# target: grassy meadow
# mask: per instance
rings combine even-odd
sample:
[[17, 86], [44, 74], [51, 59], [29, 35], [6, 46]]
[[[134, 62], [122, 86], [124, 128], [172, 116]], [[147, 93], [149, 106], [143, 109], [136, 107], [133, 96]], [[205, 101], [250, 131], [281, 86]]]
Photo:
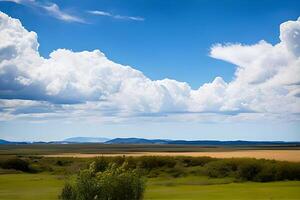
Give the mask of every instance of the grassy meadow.
[[[197, 200], [201, 199], [205, 200], [214, 199], [239, 199], [243, 200], [262, 199], [300, 199], [300, 181], [287, 181], [264, 183], [255, 183], [251, 182], [239, 183], [235, 183], [230, 179], [212, 179], [207, 177], [203, 177], [189, 176], [191, 177], [173, 178], [150, 178], [147, 182], [145, 196], [144, 200], [166, 200], [170, 199], [187, 200]], [[2, 174], [0, 177], [0, 199], [7, 200], [32, 200], [36, 199], [43, 200], [50, 200], [57, 199], [65, 180], [61, 176], [46, 174]]]
[[[49, 200], [58, 199], [66, 182], [71, 180], [75, 180], [77, 175], [81, 170], [89, 168], [90, 164], [94, 162], [96, 166], [104, 168], [113, 163], [119, 166], [126, 164], [127, 169], [139, 169], [146, 181], [144, 200], [168, 200], [172, 199], [176, 200], [223, 199], [239, 199], [243, 200], [258, 199], [300, 199], [300, 162], [293, 162], [247, 158], [231, 158], [225, 159], [221, 158], [201, 157], [179, 156], [141, 156], [137, 157], [121, 156], [108, 156], [95, 158], [87, 157], [46, 157], [42, 155], [58, 154], [64, 152], [103, 153], [101, 149], [106, 146], [90, 145], [86, 144], [87, 148], [82, 145], [78, 145], [76, 150], [76, 145], [67, 146], [58, 145], [22, 145], [10, 146], [6, 149], [0, 145], [0, 200]], [[153, 152], [157, 151], [174, 152], [183, 152], [186, 148], [173, 146], [150, 146], [139, 146], [140, 150]], [[224, 152], [241, 150], [240, 148], [226, 147], [196, 147], [192, 146], [187, 148], [188, 151], [196, 150], [196, 152], [215, 151], [221, 152], [223, 148]], [[124, 153], [124, 149], [128, 151], [134, 151], [133, 147], [126, 149], [125, 145], [114, 145], [107, 149], [104, 153], [117, 154]], [[297, 148], [287, 147], [282, 147], [285, 149], [298, 150]], [[260, 147], [257, 149], [268, 149], [265, 147]], [[252, 147], [246, 147], [249, 149], [255, 149]]]
[[45, 174], [25, 174], [21, 173], [19, 174], [4, 174], [0, 175], [0, 199], [7, 200], [14, 200], [18, 199], [23, 200], [32, 200], [36, 199], [43, 200], [47, 200], [58, 199], [58, 195], [64, 183], [64, 180], [55, 175]]
[[299, 189], [300, 183], [299, 181], [287, 181], [267, 183], [255, 183], [251, 182], [239, 183], [235, 183], [229, 180], [223, 179], [212, 179], [205, 177], [188, 177], [186, 178], [177, 178], [174, 180], [167, 179], [151, 180], [146, 191], [145, 199], [151, 199], [155, 200], [162, 199], [166, 200], [168, 199], [189, 200], [193, 200], [204, 199], [202, 200], [219, 199], [229, 200], [234, 199], [246, 200], [261, 199], [300, 199], [300, 193]]

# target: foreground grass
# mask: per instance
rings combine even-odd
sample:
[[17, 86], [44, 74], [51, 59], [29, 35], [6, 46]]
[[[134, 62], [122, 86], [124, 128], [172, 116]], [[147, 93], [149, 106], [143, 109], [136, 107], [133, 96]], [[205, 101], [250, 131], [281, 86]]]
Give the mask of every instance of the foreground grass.
[[58, 195], [65, 181], [56, 176], [45, 174], [8, 174], [4, 175], [0, 175], [0, 199], [7, 200], [51, 200], [58, 199]]
[[295, 199], [300, 199], [300, 181], [286, 181], [266, 183], [255, 183], [251, 182], [241, 183], [228, 183], [231, 181], [224, 179], [211, 179], [204, 177], [199, 180], [195, 179], [197, 177], [192, 177], [190, 178], [186, 178], [174, 180], [171, 179], [161, 182], [158, 180], [152, 180], [148, 182], [149, 186], [146, 191], [145, 199], [150, 200], [165, 200], [169, 199], [176, 200], [208, 200], [212, 199], [225, 200], [250, 200], [257, 199], [255, 200], [280, 199], [288, 199], [290, 200]]
[[[300, 181], [270, 182], [272, 183], [254, 183], [250, 182], [244, 183], [232, 183], [232, 179], [213, 179], [206, 177], [186, 177], [182, 178], [157, 178], [149, 179], [147, 183], [147, 187], [145, 195], [145, 200], [162, 200], [166, 199], [181, 200], [196, 200], [203, 199], [207, 200], [212, 199], [239, 199], [243, 200], [262, 199], [300, 199]], [[3, 175], [0, 175], [0, 199], [7, 200], [52, 200], [57, 198], [64, 183], [64, 179], [57, 176], [46, 174], [7, 174]]]

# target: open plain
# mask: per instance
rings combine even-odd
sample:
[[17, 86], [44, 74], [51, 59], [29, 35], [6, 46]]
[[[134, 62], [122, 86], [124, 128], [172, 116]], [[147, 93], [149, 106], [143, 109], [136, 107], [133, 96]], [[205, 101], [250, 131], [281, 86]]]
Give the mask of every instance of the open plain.
[[42, 155], [48, 157], [71, 157], [86, 158], [90, 158], [102, 156], [184, 156], [201, 157], [206, 156], [216, 158], [250, 158], [265, 159], [269, 159], [283, 161], [300, 162], [300, 150], [240, 150], [236, 151], [213, 152], [147, 152], [125, 153], [120, 153], [108, 154], [110, 153], [102, 154], [92, 154], [70, 153], [64, 153], [58, 154]]
[[207, 146], [185, 145], [170, 145], [148, 144], [105, 144], [94, 144], [35, 144], [13, 145], [0, 145], [0, 156], [3, 155], [35, 156], [54, 157], [67, 157], [90, 158], [101, 156], [180, 156], [185, 156], [200, 157], [205, 156], [217, 158], [241, 158], [245, 157], [247, 158], [268, 159], [284, 161], [300, 162], [300, 146], [284, 146], [280, 145], [276, 146]]
[[[147, 172], [146, 188], [144, 198], [145, 200], [156, 200], [172, 199], [176, 200], [227, 199], [292, 199], [300, 199], [299, 187], [300, 183], [297, 179], [270, 182], [265, 183], [246, 181], [242, 181], [229, 174], [224, 177], [222, 172], [220, 177], [210, 177], [206, 171], [214, 168], [214, 164], [221, 163], [231, 162], [229, 158], [234, 158], [232, 162], [249, 162], [270, 164], [277, 163], [284, 165], [291, 163], [297, 165], [300, 161], [300, 150], [298, 146], [204, 146], [182, 145], [132, 145], [124, 144], [116, 145], [94, 144], [26, 144], [22, 145], [0, 145], [0, 161], [4, 162], [7, 160], [16, 158], [28, 161], [35, 172], [24, 173], [19, 171], [9, 170], [0, 168], [0, 199], [11, 200], [16, 199], [20, 200], [39, 199], [47, 200], [58, 199], [60, 193], [65, 182], [75, 176], [80, 169], [87, 168], [89, 164], [97, 157], [108, 159], [111, 162], [119, 162], [126, 158], [129, 162], [137, 159], [148, 164], [143, 166], [152, 168]], [[244, 158], [255, 158], [260, 160], [248, 160]]]

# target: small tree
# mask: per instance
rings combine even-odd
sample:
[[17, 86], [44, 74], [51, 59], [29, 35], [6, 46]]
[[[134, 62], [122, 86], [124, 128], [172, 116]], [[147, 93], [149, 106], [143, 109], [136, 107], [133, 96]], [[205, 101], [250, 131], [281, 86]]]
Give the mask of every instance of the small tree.
[[143, 179], [137, 170], [129, 170], [126, 161], [120, 168], [115, 164], [110, 164], [105, 171], [97, 171], [97, 163], [93, 162], [88, 169], [80, 171], [80, 172], [76, 180], [73, 184], [67, 183], [64, 187], [61, 194], [61, 199], [66, 200], [141, 200], [143, 197], [144, 188], [145, 184]]

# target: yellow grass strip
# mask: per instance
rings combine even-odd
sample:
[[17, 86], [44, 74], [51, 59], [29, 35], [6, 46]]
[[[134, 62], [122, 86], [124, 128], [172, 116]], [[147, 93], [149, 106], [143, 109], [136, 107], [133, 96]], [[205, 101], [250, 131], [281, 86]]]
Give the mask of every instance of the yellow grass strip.
[[50, 155], [43, 155], [46, 157], [69, 157], [88, 158], [100, 156], [124, 156], [122, 155], [129, 156], [190, 156], [197, 157], [206, 156], [218, 158], [240, 158], [245, 157], [249, 158], [268, 159], [272, 159], [276, 160], [285, 161], [300, 162], [300, 150], [239, 150], [241, 151], [219, 152], [145, 152], [129, 153], [123, 152], [125, 153], [109, 154], [100, 154], [102, 153], [94, 154], [67, 153]]

